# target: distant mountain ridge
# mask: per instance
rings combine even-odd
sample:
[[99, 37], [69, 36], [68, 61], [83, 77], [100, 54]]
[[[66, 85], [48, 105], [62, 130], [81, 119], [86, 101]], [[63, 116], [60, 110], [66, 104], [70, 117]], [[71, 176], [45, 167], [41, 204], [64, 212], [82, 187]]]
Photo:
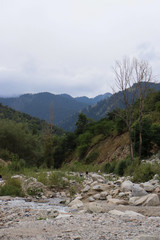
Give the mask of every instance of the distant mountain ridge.
[[63, 121], [75, 113], [78, 112], [87, 107], [91, 104], [93, 104], [97, 103], [97, 101], [101, 99], [108, 98], [111, 94], [108, 93], [103, 95], [100, 95], [94, 98], [81, 97], [75, 98], [71, 97], [70, 95], [64, 94], [57, 95], [46, 92], [41, 92], [43, 93], [31, 94], [25, 94], [18, 97], [6, 98], [0, 98], [0, 103], [1, 103], [10, 107], [18, 111], [23, 112], [37, 118], [45, 120], [49, 122], [50, 122], [51, 116], [52, 114], [53, 122], [53, 123], [59, 126], [59, 123]]
[[[117, 108], [116, 102], [118, 101], [116, 100], [122, 98], [122, 93], [123, 92], [119, 91], [108, 98], [101, 101], [97, 102], [97, 104], [84, 108], [81, 112], [85, 114], [87, 117], [97, 121], [107, 116], [107, 114]], [[68, 131], [73, 131], [75, 128], [75, 124], [78, 118], [79, 111], [76, 113], [75, 113], [71, 116], [65, 119], [66, 120], [59, 123], [59, 127], [64, 129]], [[150, 84], [149, 88], [154, 90], [155, 91], [160, 91], [160, 83], [150, 83], [149, 86]], [[135, 86], [133, 85], [131, 89], [128, 89], [129, 94], [133, 94], [131, 90], [133, 90]], [[124, 107], [121, 103], [121, 108], [125, 108]]]

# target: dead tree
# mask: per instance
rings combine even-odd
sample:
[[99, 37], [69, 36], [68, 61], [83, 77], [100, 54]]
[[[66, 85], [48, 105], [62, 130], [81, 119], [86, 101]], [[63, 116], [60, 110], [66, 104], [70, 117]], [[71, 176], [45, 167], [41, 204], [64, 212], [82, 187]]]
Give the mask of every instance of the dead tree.
[[120, 111], [119, 117], [121, 117], [125, 122], [129, 132], [130, 150], [131, 159], [133, 162], [133, 143], [131, 135], [131, 129], [133, 121], [133, 105], [136, 99], [139, 99], [139, 156], [141, 159], [142, 145], [142, 128], [143, 128], [142, 124], [143, 114], [144, 104], [144, 100], [150, 87], [150, 84], [153, 78], [152, 77], [152, 69], [146, 61], [139, 61], [135, 58], [131, 60], [128, 58], [124, 58], [122, 62], [116, 61], [114, 69], [116, 88], [117, 86], [118, 90], [122, 92], [122, 94], [119, 98], [115, 99], [117, 100], [117, 106], [121, 103], [125, 110], [126, 114], [125, 117]]
[[136, 59], [134, 59], [134, 63], [135, 75], [134, 80], [136, 84], [137, 93], [139, 101], [139, 156], [141, 159], [142, 149], [142, 145], [143, 141], [142, 136], [143, 125], [142, 122], [143, 118], [144, 102], [146, 96], [150, 88], [150, 83], [153, 81], [152, 70], [151, 66], [149, 66], [148, 62], [141, 60], [143, 61], [139, 61]]
[[114, 70], [115, 78], [115, 83], [118, 90], [122, 93], [119, 98], [116, 98], [116, 107], [123, 106], [123, 107], [125, 110], [125, 116], [120, 110], [119, 113], [119, 117], [123, 119], [128, 129], [129, 134], [130, 152], [131, 160], [132, 162], [134, 158], [133, 149], [133, 143], [131, 135], [131, 129], [133, 121], [133, 104], [135, 101], [136, 94], [134, 90], [133, 92], [131, 88], [134, 82], [133, 74], [134, 70], [134, 65], [132, 60], [131, 62], [128, 58], [124, 58], [122, 62], [116, 61], [115, 66], [113, 69]]

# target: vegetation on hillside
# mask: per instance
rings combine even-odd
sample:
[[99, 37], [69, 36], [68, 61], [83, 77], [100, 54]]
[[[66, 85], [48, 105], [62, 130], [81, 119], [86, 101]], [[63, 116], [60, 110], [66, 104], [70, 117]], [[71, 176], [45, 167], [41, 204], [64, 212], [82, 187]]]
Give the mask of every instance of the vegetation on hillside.
[[[9, 170], [18, 172], [27, 167], [60, 168], [69, 165], [75, 170], [77, 168], [86, 169], [85, 166], [89, 169], [89, 164], [95, 167], [97, 163], [96, 161], [101, 152], [95, 147], [110, 138], [115, 138], [120, 136], [127, 131], [125, 122], [117, 115], [115, 110], [99, 121], [95, 122], [92, 120], [87, 118], [85, 114], [80, 113], [76, 125], [76, 130], [72, 133], [65, 133], [61, 135], [56, 135], [49, 124], [44, 128], [40, 127], [37, 122], [37, 127], [38, 131], [33, 131], [36, 119], [29, 120], [29, 118], [24, 120], [21, 115], [16, 112], [17, 117], [11, 114], [11, 110], [7, 108], [9, 112], [8, 117], [1, 111], [0, 130], [0, 158], [11, 162], [8, 166]], [[160, 92], [153, 92], [148, 94], [144, 101], [142, 137], [143, 138], [142, 151], [142, 158], [147, 157], [156, 152], [160, 149]], [[132, 138], [134, 145], [134, 157], [139, 157], [139, 126], [138, 122], [139, 118], [139, 100], [138, 99], [132, 107], [133, 111]], [[116, 170], [120, 174], [124, 173], [128, 163], [128, 160], [127, 163], [121, 162], [119, 167], [115, 167], [121, 170]], [[105, 171], [108, 171], [107, 164], [103, 162], [103, 167], [105, 164]], [[122, 115], [126, 114], [125, 110], [120, 110]], [[74, 158], [76, 160], [75, 164], [71, 163]], [[112, 170], [115, 171], [112, 165]]]

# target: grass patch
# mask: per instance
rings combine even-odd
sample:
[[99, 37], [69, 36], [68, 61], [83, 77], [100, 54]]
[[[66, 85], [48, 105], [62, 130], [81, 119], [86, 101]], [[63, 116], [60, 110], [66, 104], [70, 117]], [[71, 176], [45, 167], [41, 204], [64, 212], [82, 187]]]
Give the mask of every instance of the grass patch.
[[16, 197], [16, 196], [20, 197], [24, 197], [24, 193], [23, 193], [21, 185], [21, 181], [18, 179], [11, 178], [7, 180], [5, 184], [5, 185], [0, 188], [0, 196], [9, 196]]

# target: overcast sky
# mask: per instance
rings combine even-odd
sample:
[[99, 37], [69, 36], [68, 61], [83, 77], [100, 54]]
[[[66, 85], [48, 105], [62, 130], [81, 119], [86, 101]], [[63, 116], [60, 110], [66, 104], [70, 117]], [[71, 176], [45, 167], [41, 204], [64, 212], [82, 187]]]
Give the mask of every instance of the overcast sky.
[[85, 95], [91, 97], [107, 92], [111, 92], [111, 86], [114, 85], [114, 77], [112, 69], [115, 60], [122, 60], [123, 56], [134, 57], [147, 60], [152, 66], [154, 75], [160, 75], [160, 0], [0, 0], [0, 96], [11, 96], [16, 94], [33, 93], [48, 91], [56, 94], [67, 93], [73, 96], [81, 96]]

